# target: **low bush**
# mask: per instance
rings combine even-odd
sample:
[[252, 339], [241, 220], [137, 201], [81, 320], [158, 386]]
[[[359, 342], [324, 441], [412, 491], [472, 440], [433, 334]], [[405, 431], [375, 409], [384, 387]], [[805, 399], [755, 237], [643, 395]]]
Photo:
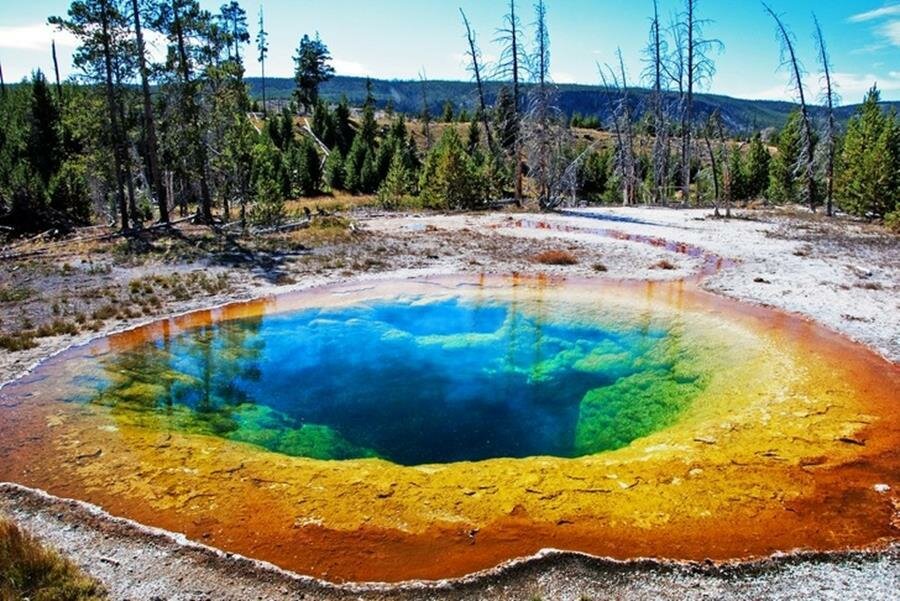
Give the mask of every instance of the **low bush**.
[[562, 250], [549, 250], [539, 253], [533, 257], [534, 262], [547, 265], [574, 265], [578, 263], [577, 258], [570, 252]]

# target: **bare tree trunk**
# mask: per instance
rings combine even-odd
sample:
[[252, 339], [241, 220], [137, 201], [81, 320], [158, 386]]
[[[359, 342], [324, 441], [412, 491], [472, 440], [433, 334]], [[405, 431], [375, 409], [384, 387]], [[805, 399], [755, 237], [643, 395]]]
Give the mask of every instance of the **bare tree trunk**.
[[733, 186], [734, 176], [729, 167], [727, 146], [721, 114], [717, 112], [715, 116], [715, 124], [719, 142], [720, 158], [719, 162], [722, 174], [722, 181], [725, 203], [725, 218], [731, 218], [731, 208], [733, 197]]
[[[128, 141], [127, 131], [125, 126], [126, 120], [123, 94], [118, 94], [118, 107], [120, 124], [122, 124], [123, 164], [130, 216], [133, 229], [137, 230], [141, 229], [143, 225], [141, 217], [136, 204], [136, 195], [133, 177], [133, 167], [131, 157], [130, 145]], [[122, 82], [117, 77], [116, 86], [119, 90], [123, 89]]]
[[548, 53], [549, 38], [547, 34], [545, 5], [542, 0], [538, 0], [536, 5], [537, 17], [536, 25], [537, 29], [536, 41], [537, 47], [538, 87], [539, 100], [538, 105], [538, 127], [542, 133], [538, 155], [538, 171], [542, 176], [539, 185], [539, 205], [543, 207], [550, 205], [551, 184], [548, 176], [550, 169], [549, 146], [551, 142], [549, 138], [550, 131], [549, 116], [549, 99], [547, 95]]
[[815, 212], [815, 184], [813, 171], [814, 141], [811, 123], [803, 86], [801, 68], [795, 52], [794, 45], [791, 37], [780, 17], [764, 2], [765, 9], [776, 22], [783, 48], [787, 55], [787, 64], [791, 70], [794, 86], [798, 94], [800, 103], [803, 128], [803, 153], [800, 168], [803, 172], [807, 198], [811, 211]]
[[123, 231], [129, 231], [129, 215], [124, 192], [123, 155], [123, 147], [114, 83], [112, 54], [108, 15], [108, 0], [101, 0], [101, 27], [105, 74], [105, 89], [113, 140], [114, 167], [117, 187], [117, 202]]
[[200, 128], [198, 110], [191, 80], [189, 64], [185, 44], [183, 29], [177, 3], [173, 1], [172, 5], [174, 26], [177, 40], [177, 47], [184, 89], [184, 94], [191, 123], [194, 149], [194, 158], [198, 168], [201, 193], [200, 217], [206, 223], [210, 225], [213, 221], [211, 207], [211, 195], [208, 183], [208, 160], [205, 145], [203, 141]]
[[259, 59], [261, 66], [261, 82], [262, 86], [263, 114], [264, 118], [267, 118], [266, 82], [265, 67], [265, 58], [268, 51], [266, 40], [267, 33], [265, 31], [264, 27], [263, 8], [260, 4], [259, 17], [259, 28], [258, 39]]
[[653, 93], [654, 128], [654, 144], [653, 148], [654, 182], [653, 198], [655, 204], [665, 204], [665, 194], [663, 188], [668, 178], [667, 170], [666, 143], [667, 133], [663, 114], [662, 83], [662, 47], [658, 9], [658, 0], [653, 1], [654, 14], [652, 23], [654, 84]]
[[621, 77], [621, 87], [622, 93], [621, 106], [624, 122], [624, 127], [626, 182], [625, 194], [623, 200], [623, 204], [632, 205], [636, 202], [637, 191], [635, 156], [635, 147], [633, 126], [626, 74], [622, 52], [618, 49], [619, 66]]
[[479, 101], [479, 109], [489, 148], [492, 154], [496, 153], [496, 150], [491, 129], [488, 120], [488, 113], [480, 67], [478, 60], [480, 53], [476, 45], [475, 34], [462, 8], [459, 9], [466, 29], [467, 40], [469, 47], [469, 54], [472, 64], [471, 68], [476, 82]]
[[611, 101], [607, 100], [612, 119], [615, 137], [618, 158], [617, 162], [621, 179], [623, 205], [628, 205], [631, 197], [633, 165], [631, 153], [631, 144], [628, 138], [628, 133], [623, 125], [622, 113], [625, 109], [627, 98], [623, 94], [617, 76], [612, 68], [607, 65], [612, 82], [612, 87], [606, 77], [601, 67], [600, 74], [603, 86], [607, 91], [607, 98], [610, 89], [614, 89], [619, 96], [617, 106], [613, 105]]
[[515, 108], [516, 136], [514, 141], [515, 169], [515, 199], [518, 206], [522, 206], [523, 190], [523, 181], [521, 131], [521, 107], [519, 73], [519, 56], [515, 10], [515, 0], [510, 0], [512, 59], [513, 93]]
[[423, 132], [425, 139], [426, 150], [431, 148], [432, 142], [430, 126], [430, 111], [428, 103], [427, 88], [427, 77], [424, 68], [420, 72], [420, 76], [422, 99], [422, 112]]
[[4, 98], [6, 95], [6, 86], [2, 70], [2, 64], [0, 64], [0, 94], [1, 92]]
[[63, 104], [62, 91], [56, 49], [55, 40], [52, 40], [51, 44], [52, 58], [54, 67], [56, 91], [57, 95], [57, 101], [61, 109]]
[[710, 130], [713, 124], [709, 123], [703, 130], [704, 139], [708, 152], [709, 158], [711, 163], [712, 175], [714, 190], [714, 216], [718, 218], [720, 215], [719, 209], [720, 203], [719, 180], [718, 175], [718, 168], [715, 154], [710, 139]]
[[826, 215], [833, 216], [834, 165], [836, 148], [836, 128], [834, 112], [835, 99], [836, 97], [833, 88], [831, 74], [831, 66], [827, 48], [819, 21], [814, 15], [817, 43], [819, 51], [819, 58], [825, 78], [826, 89], [825, 94], [827, 109], [826, 143], [827, 147], [826, 168]]
[[153, 189], [156, 194], [160, 223], [169, 223], [168, 204], [166, 190], [163, 185], [158, 160], [158, 148], [148, 75], [145, 46], [141, 24], [138, 0], [132, 0], [132, 6], [134, 13], [134, 20], [143, 98], [143, 111], [149, 171]]
[[686, 77], [686, 92], [684, 110], [682, 118], [682, 153], [683, 157], [682, 176], [683, 197], [688, 203], [690, 198], [691, 178], [691, 136], [693, 125], [693, 93], [695, 69], [694, 64], [694, 34], [695, 18], [694, 13], [696, 0], [687, 0], [686, 5], [687, 10], [686, 19], [687, 44], [686, 49], [687, 54]]

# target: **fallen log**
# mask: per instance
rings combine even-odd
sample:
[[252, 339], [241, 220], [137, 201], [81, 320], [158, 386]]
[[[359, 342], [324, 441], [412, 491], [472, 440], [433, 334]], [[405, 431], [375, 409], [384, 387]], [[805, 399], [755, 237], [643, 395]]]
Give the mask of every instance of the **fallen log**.
[[263, 228], [253, 228], [249, 231], [253, 234], [263, 234], [280, 232], [306, 228], [310, 226], [311, 219], [305, 219], [298, 221], [280, 225]]

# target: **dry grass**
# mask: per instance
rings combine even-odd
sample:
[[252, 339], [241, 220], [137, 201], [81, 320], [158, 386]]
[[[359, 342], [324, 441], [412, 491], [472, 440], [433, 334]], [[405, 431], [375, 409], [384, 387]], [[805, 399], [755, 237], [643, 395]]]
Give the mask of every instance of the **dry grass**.
[[85, 575], [70, 561], [40, 543], [32, 536], [7, 519], [0, 517], [0, 600], [30, 599], [32, 601], [85, 601], [106, 599], [107, 595], [102, 585]]
[[34, 348], [38, 344], [34, 341], [34, 337], [23, 333], [13, 333], [0, 335], [0, 348], [4, 349], [11, 352], [19, 351]]
[[577, 258], [570, 252], [563, 250], [549, 250], [539, 253], [532, 258], [534, 262], [547, 265], [574, 265], [578, 263]]
[[0, 303], [7, 302], [20, 302], [28, 299], [33, 295], [33, 291], [29, 288], [22, 286], [15, 287], [9, 286], [0, 286]]
[[347, 211], [355, 208], [378, 206], [378, 198], [373, 195], [354, 195], [344, 192], [336, 192], [329, 195], [323, 195], [314, 197], [289, 200], [285, 202], [285, 210], [288, 215], [299, 218], [303, 216], [305, 207], [315, 214], [319, 208], [328, 212]]
[[344, 243], [350, 241], [353, 235], [350, 221], [346, 218], [334, 216], [325, 216], [323, 217], [313, 217], [308, 228], [300, 229], [271, 237], [278, 243], [287, 242], [293, 246], [310, 247], [316, 247]]

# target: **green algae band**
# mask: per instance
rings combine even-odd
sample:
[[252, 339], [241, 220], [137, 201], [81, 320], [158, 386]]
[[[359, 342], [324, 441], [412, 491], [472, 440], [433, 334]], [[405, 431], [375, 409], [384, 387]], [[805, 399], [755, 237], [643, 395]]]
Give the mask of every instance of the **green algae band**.
[[515, 302], [508, 300], [417, 296], [374, 300], [329, 308], [310, 308], [215, 321], [174, 333], [165, 332], [129, 347], [108, 352], [79, 372], [77, 400], [109, 408], [116, 419], [129, 425], [211, 435], [254, 444], [279, 453], [318, 459], [380, 458], [406, 465], [545, 455], [575, 457], [618, 448], [672, 423], [704, 386], [705, 376], [693, 367], [701, 363], [682, 338], [679, 323], [625, 315], [600, 305], [577, 310], [560, 302]]

